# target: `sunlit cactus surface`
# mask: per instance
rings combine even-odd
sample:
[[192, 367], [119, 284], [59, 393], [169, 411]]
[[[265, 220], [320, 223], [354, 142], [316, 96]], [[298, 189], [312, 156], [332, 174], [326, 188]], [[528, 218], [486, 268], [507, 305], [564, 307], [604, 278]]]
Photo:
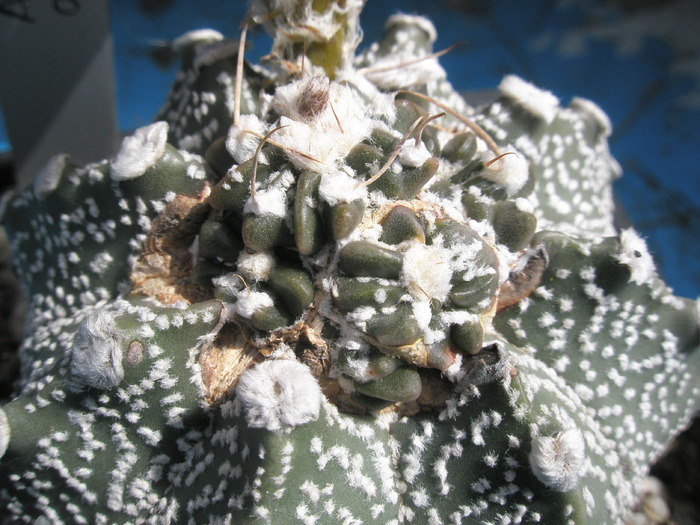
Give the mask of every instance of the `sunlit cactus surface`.
[[505, 76], [492, 103], [472, 108], [451, 87], [433, 49], [436, 28], [425, 18], [398, 14], [388, 20], [384, 38], [358, 54], [360, 0], [252, 1], [247, 25], [263, 24], [274, 37], [271, 53], [258, 66], [243, 61], [244, 44], [208, 30], [190, 32], [174, 42], [183, 64], [157, 120], [124, 139], [114, 158], [85, 166], [74, 165], [66, 154], [54, 157], [29, 188], [8, 194], [1, 215], [29, 306], [17, 396], [0, 409], [0, 494], [8, 520], [20, 523], [72, 523], [623, 524], [647, 468], [698, 409], [700, 360], [697, 303], [676, 297], [661, 281], [643, 239], [633, 229], [615, 229], [610, 183], [621, 173], [608, 151], [609, 120], [593, 102], [578, 97], [564, 107], [555, 96], [513, 75]]

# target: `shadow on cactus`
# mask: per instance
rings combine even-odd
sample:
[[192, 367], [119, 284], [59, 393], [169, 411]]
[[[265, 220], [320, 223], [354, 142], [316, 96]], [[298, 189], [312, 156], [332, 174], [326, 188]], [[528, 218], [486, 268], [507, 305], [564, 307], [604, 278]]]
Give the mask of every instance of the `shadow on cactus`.
[[502, 80], [499, 99], [483, 107], [469, 107], [452, 89], [432, 50], [436, 29], [424, 18], [397, 14], [388, 21], [385, 37], [357, 57], [359, 1], [252, 3], [249, 23], [263, 23], [276, 37], [271, 55], [259, 66], [244, 64], [237, 44], [212, 31], [196, 31], [177, 40], [183, 69], [157, 122], [136, 131], [110, 160], [79, 168], [64, 155], [53, 158], [31, 188], [6, 196], [2, 216], [30, 305], [19, 395], [0, 410], [0, 493], [15, 520], [78, 523], [298, 522], [315, 523], [621, 523], [634, 500], [635, 486], [649, 465], [698, 408], [699, 335], [697, 303], [675, 297], [658, 277], [644, 241], [632, 230], [614, 230], [610, 182], [620, 173], [606, 146], [611, 124], [593, 102], [577, 98], [564, 108], [555, 97], [512, 75]]

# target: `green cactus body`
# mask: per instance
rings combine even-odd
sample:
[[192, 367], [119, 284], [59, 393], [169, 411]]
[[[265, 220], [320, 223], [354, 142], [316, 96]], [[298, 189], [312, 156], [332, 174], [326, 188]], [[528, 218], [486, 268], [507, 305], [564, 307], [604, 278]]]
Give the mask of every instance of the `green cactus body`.
[[643, 241], [633, 230], [614, 230], [610, 183], [620, 172], [607, 150], [608, 121], [593, 103], [577, 98], [565, 109], [554, 96], [510, 75], [503, 80], [498, 101], [472, 109], [457, 96], [431, 52], [436, 30], [424, 18], [399, 15], [388, 21], [386, 38], [355, 58], [357, 2], [254, 2], [250, 17], [275, 31], [275, 58], [264, 67], [244, 65], [238, 109], [234, 104], [236, 46], [211, 31], [194, 32], [178, 41], [184, 64], [157, 122], [126, 138], [115, 158], [85, 167], [72, 166], [65, 155], [53, 159], [31, 188], [4, 198], [3, 220], [29, 304], [19, 395], [0, 409], [0, 496], [14, 521], [64, 523], [623, 523], [645, 469], [700, 406], [698, 304], [674, 296], [658, 277]]

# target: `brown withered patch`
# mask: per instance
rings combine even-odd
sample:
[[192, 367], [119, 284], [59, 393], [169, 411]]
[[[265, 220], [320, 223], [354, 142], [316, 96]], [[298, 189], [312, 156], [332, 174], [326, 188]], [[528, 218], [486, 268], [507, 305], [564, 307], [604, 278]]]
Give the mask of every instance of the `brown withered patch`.
[[540, 248], [534, 252], [522, 269], [516, 272], [511, 273], [508, 280], [501, 285], [498, 295], [497, 312], [498, 313], [511, 306], [515, 305], [528, 296], [539, 286], [544, 272], [548, 264], [548, 259], [547, 254], [544, 249]]
[[215, 404], [222, 402], [229, 397], [236, 385], [240, 376], [246, 369], [263, 360], [264, 357], [247, 337], [244, 331], [234, 323], [225, 323], [212, 344], [202, 349], [199, 360], [204, 385], [206, 393], [205, 397], [208, 403]]
[[177, 195], [152, 222], [150, 231], [146, 239], [141, 253], [138, 257], [130, 276], [133, 293], [153, 297], [165, 304], [172, 304], [178, 301], [193, 303], [212, 298], [212, 292], [197, 284], [193, 278], [193, 258], [190, 248], [210, 210], [207, 199], [211, 189], [207, 183], [198, 197]]

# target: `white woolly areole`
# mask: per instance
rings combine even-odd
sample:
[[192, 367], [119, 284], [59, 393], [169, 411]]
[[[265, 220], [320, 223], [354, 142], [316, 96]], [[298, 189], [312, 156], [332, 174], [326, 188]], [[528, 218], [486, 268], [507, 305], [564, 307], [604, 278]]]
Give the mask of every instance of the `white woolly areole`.
[[576, 487], [581, 476], [584, 472], [585, 452], [585, 445], [583, 435], [579, 429], [571, 428], [557, 433], [554, 437], [544, 436], [537, 436], [533, 438], [532, 447], [529, 458], [531, 467], [536, 477], [543, 483], [554, 490], [564, 492], [571, 490]]
[[36, 177], [33, 183], [33, 187], [36, 194], [43, 197], [53, 192], [59, 184], [61, 176], [67, 165], [69, 157], [67, 154], [59, 154], [50, 158]]
[[3, 457], [8, 447], [11, 435], [11, 430], [8, 419], [4, 410], [0, 406], [0, 458]]
[[336, 164], [347, 155], [352, 148], [370, 134], [374, 121], [366, 115], [365, 105], [349, 87], [333, 82], [329, 84], [328, 104], [312, 118], [301, 118], [296, 102], [303, 94], [306, 84], [302, 81], [298, 81], [278, 88], [284, 96], [275, 94], [273, 105], [280, 114], [279, 124], [286, 127], [276, 132], [271, 139], [283, 147], [288, 158], [298, 169], [309, 169], [322, 173], [336, 170]]
[[[227, 151], [231, 154], [235, 161], [240, 164], [252, 158], [259, 143], [259, 136], [267, 134], [267, 127], [258, 117], [252, 114], [240, 115], [239, 127], [230, 127], [225, 143]], [[260, 162], [266, 162], [262, 154], [259, 159]]]
[[166, 122], [160, 121], [138, 129], [132, 135], [124, 138], [117, 153], [110, 164], [110, 175], [113, 180], [118, 181], [127, 180], [141, 176], [164, 154], [169, 127]]
[[411, 15], [403, 13], [398, 13], [388, 18], [385, 24], [387, 30], [396, 25], [403, 25], [416, 26], [423, 30], [428, 35], [430, 43], [434, 43], [437, 38], [437, 32], [435, 26], [428, 18], [417, 15]]
[[581, 111], [591, 116], [601, 129], [602, 133], [606, 137], [610, 136], [612, 132], [612, 124], [607, 114], [594, 101], [580, 97], [573, 97], [569, 105], [570, 108], [576, 110]]
[[516, 153], [508, 153], [492, 163], [481, 172], [480, 176], [501, 186], [505, 189], [509, 196], [518, 192], [527, 182], [529, 175], [529, 163], [523, 155]]
[[236, 303], [234, 304], [233, 311], [242, 317], [249, 319], [258, 311], [264, 308], [273, 306], [274, 304], [273, 300], [267, 293], [263, 292], [251, 291], [247, 290], [238, 295]]
[[549, 123], [551, 123], [555, 117], [559, 102], [558, 98], [550, 92], [539, 88], [515, 75], [508, 75], [503, 78], [498, 88], [503, 95], [511, 99], [525, 110]]
[[640, 285], [647, 283], [655, 273], [655, 265], [652, 257], [648, 250], [646, 243], [633, 228], [623, 230], [620, 234], [620, 252], [614, 257], [622, 264], [627, 265], [631, 272], [630, 281]]
[[398, 160], [402, 165], [410, 167], [418, 167], [423, 165], [432, 156], [428, 150], [424, 142], [421, 141], [419, 145], [415, 145], [415, 141], [411, 140], [404, 143], [400, 149], [398, 156]]
[[420, 299], [434, 299], [438, 301], [445, 301], [451, 289], [452, 268], [450, 251], [439, 246], [415, 243], [404, 253], [402, 272], [402, 278], [413, 296]]
[[240, 377], [236, 390], [237, 398], [244, 409], [248, 426], [256, 428], [265, 428], [271, 431], [289, 430], [293, 427], [318, 419], [323, 395], [318, 383], [307, 366], [292, 360], [267, 360], [245, 371]]
[[402, 52], [379, 57], [372, 61], [372, 65], [363, 71], [366, 78], [372, 83], [381, 89], [386, 90], [406, 88], [423, 85], [429, 82], [446, 78], [446, 73], [436, 58], [432, 57], [417, 61], [421, 57], [409, 52]]
[[264, 281], [268, 279], [271, 271], [275, 264], [275, 258], [270, 254], [263, 252], [250, 253], [243, 251], [240, 255], [237, 261], [237, 270], [244, 278], [255, 281]]
[[179, 52], [184, 48], [193, 45], [203, 43], [219, 41], [223, 40], [224, 36], [218, 31], [211, 29], [199, 29], [195, 30], [189, 31], [177, 38], [172, 43], [172, 47], [175, 52]]
[[86, 319], [80, 324], [73, 343], [71, 363], [71, 372], [74, 379], [81, 384], [102, 389], [109, 389], [119, 384], [124, 377], [123, 358], [123, 350], [120, 344], [122, 336], [115, 323], [113, 314], [103, 309], [99, 309], [90, 313]]
[[286, 190], [279, 187], [275, 187], [257, 191], [255, 196], [249, 197], [244, 207], [244, 213], [250, 213], [256, 215], [268, 215], [282, 217], [286, 216]]
[[319, 196], [327, 203], [332, 206], [342, 202], [350, 202], [360, 199], [366, 199], [368, 194], [366, 186], [360, 186], [357, 180], [348, 174], [342, 171], [335, 171], [335, 172], [324, 174], [321, 179], [319, 187]]

